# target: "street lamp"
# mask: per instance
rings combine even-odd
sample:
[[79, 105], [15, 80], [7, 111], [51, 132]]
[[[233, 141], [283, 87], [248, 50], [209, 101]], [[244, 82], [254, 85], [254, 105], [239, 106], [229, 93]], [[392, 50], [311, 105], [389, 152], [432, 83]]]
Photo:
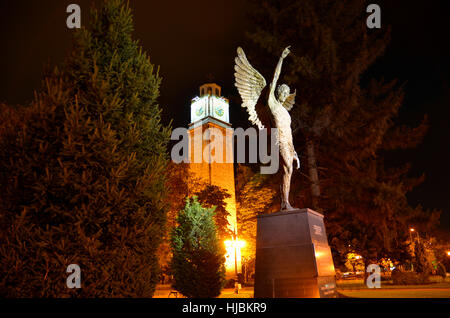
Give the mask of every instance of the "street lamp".
[[238, 240], [236, 235], [233, 235], [233, 239], [231, 240], [227, 240], [224, 242], [225, 244], [228, 255], [230, 255], [234, 254], [234, 266], [236, 278], [238, 275], [238, 256], [240, 259], [240, 251], [246, 244], [246, 242], [242, 240]]
[[410, 239], [412, 243], [412, 233], [415, 232], [417, 236], [417, 239], [420, 243], [420, 237], [418, 232], [416, 232], [414, 228], [410, 228], [409, 232], [410, 234]]
[[410, 241], [412, 244], [412, 234], [410, 233], [414, 232], [414, 228], [410, 228], [409, 231], [410, 237]]
[[[412, 236], [412, 232], [416, 231], [415, 230], [414, 228], [410, 228], [409, 231], [410, 237], [410, 241], [411, 245], [413, 243]], [[411, 270], [414, 271], [414, 266], [412, 262], [411, 263]]]
[[238, 255], [240, 260], [241, 256], [241, 248], [245, 246], [246, 242], [238, 240], [236, 233], [233, 233], [233, 239], [231, 240], [227, 240], [224, 242], [226, 247], [227, 253], [228, 255], [232, 255], [234, 251], [234, 266], [236, 278], [235, 287], [235, 293], [239, 294], [239, 287], [238, 266]]

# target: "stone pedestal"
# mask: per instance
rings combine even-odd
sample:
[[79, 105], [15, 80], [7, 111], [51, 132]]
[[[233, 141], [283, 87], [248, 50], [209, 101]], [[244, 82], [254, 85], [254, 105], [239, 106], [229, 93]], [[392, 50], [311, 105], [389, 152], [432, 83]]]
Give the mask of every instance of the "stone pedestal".
[[255, 278], [254, 298], [301, 298], [336, 297], [335, 272], [330, 248], [328, 243], [323, 220], [323, 215], [310, 209], [298, 209], [294, 210], [258, 216], [257, 223]]

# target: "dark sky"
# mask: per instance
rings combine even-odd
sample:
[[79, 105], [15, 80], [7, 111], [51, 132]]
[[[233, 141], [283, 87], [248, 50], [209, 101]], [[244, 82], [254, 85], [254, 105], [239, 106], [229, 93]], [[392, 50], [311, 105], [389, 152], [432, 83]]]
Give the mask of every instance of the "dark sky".
[[[372, 1], [381, 5], [383, 26], [392, 25], [392, 40], [384, 56], [378, 60], [370, 70], [370, 75], [388, 79], [397, 78], [406, 83], [406, 97], [397, 122], [407, 124], [416, 124], [426, 113], [430, 118], [431, 128], [422, 145], [395, 158], [408, 159], [414, 164], [413, 173], [418, 174], [426, 172], [427, 180], [408, 196], [413, 205], [420, 203], [426, 208], [443, 210], [441, 229], [450, 229], [450, 110], [450, 76], [449, 23], [450, 1], [415, 1], [397, 0], [393, 1]], [[223, 87], [223, 96], [232, 97], [237, 94], [233, 87], [233, 61], [238, 44], [245, 48], [247, 41], [243, 31], [251, 27], [245, 16], [242, 1], [130, 1], [135, 21], [135, 35], [151, 57], [152, 63], [160, 65], [163, 80], [160, 103], [164, 109], [164, 121], [174, 118], [173, 127], [188, 126], [190, 99], [197, 94], [199, 85], [212, 79]], [[0, 38], [2, 57], [0, 61], [1, 76], [0, 87], [0, 100], [12, 104], [26, 104], [31, 100], [34, 90], [39, 88], [44, 64], [48, 62], [53, 66], [62, 62], [70, 47], [71, 31], [66, 26], [66, 7], [71, 3], [78, 3], [82, 9], [82, 24], [87, 25], [89, 9], [93, 0], [0, 0]], [[232, 103], [230, 119], [234, 126], [246, 125], [246, 115], [240, 106]]]

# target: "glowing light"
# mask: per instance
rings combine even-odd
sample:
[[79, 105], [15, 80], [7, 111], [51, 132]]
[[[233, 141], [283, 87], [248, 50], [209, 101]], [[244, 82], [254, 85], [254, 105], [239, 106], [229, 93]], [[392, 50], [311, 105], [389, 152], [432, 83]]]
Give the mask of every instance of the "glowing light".
[[447, 256], [450, 256], [450, 251], [447, 251]]
[[416, 230], [414, 228], [410, 228], [410, 231], [413, 232]]
[[229, 121], [229, 103], [227, 99], [222, 97], [205, 95], [201, 97], [196, 97], [191, 100], [191, 123], [195, 122], [199, 120], [208, 116], [219, 118], [219, 119], [228, 123]]
[[[245, 241], [241, 240], [225, 240], [224, 243], [226, 251], [226, 258], [225, 265], [226, 269], [230, 271], [234, 271], [236, 266], [237, 266], [238, 270], [239, 271], [241, 264], [241, 248], [245, 247], [246, 243]], [[235, 258], [235, 256], [237, 260], [237, 264]]]
[[352, 260], [350, 259], [355, 259], [357, 260], [362, 259], [362, 256], [354, 253], [348, 253], [347, 255], [347, 259]]
[[245, 241], [241, 240], [236, 240], [238, 241], [232, 240], [228, 240], [224, 241], [226, 248], [232, 248], [236, 247], [237, 248], [241, 248], [245, 247], [246, 243]]

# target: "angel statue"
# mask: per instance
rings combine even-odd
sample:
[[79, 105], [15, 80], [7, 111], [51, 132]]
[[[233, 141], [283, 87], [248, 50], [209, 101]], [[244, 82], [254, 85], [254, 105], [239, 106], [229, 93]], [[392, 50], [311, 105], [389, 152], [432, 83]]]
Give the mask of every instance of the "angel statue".
[[[289, 195], [291, 178], [293, 170], [293, 164], [294, 158], [297, 162], [297, 169], [300, 169], [300, 161], [293, 145], [293, 140], [291, 126], [291, 118], [288, 112], [294, 107], [296, 91], [290, 95], [290, 89], [285, 83], [276, 87], [280, 74], [283, 60], [287, 57], [290, 52], [289, 45], [282, 53], [275, 71], [272, 83], [270, 85], [270, 90], [267, 103], [272, 114], [278, 132], [277, 141], [282, 159], [283, 173], [283, 178], [281, 188], [281, 210], [291, 210], [295, 209], [289, 204]], [[259, 118], [255, 107], [262, 90], [266, 87], [266, 82], [264, 78], [248, 61], [244, 52], [241, 47], [237, 47], [237, 56], [235, 59], [235, 84], [242, 99], [242, 107], [246, 108], [249, 115], [250, 122], [257, 125], [259, 129], [265, 129]], [[277, 96], [275, 96], [275, 87], [277, 92]]]

